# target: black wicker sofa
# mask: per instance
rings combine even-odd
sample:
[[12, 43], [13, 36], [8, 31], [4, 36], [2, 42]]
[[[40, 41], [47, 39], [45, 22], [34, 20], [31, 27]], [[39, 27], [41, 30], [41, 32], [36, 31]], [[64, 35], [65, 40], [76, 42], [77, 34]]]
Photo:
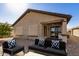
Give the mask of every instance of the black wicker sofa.
[[[29, 52], [30, 50], [33, 50], [33, 51], [39, 51], [39, 52], [43, 52], [44, 53], [45, 52], [45, 53], [49, 53], [53, 55], [54, 54], [58, 56], [67, 56], [67, 52], [66, 52], [66, 43], [61, 40], [56, 40], [56, 41], [59, 41], [59, 45], [58, 45], [59, 47], [55, 47], [55, 46], [51, 47], [52, 46], [52, 40], [47, 40], [47, 39], [46, 40], [43, 40], [43, 42], [41, 41], [43, 43], [39, 43], [40, 41], [39, 39], [35, 39], [35, 43], [33, 45], [29, 46]], [[55, 41], [55, 40], [54, 40]]]

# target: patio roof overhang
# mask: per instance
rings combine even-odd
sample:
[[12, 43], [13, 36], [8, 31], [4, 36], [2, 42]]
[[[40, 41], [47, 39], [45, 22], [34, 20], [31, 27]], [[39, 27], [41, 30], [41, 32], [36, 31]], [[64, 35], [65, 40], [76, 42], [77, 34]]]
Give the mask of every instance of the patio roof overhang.
[[63, 21], [63, 19], [59, 19], [55, 20], [46, 22], [42, 22], [40, 23], [44, 25], [47, 24], [61, 24]]

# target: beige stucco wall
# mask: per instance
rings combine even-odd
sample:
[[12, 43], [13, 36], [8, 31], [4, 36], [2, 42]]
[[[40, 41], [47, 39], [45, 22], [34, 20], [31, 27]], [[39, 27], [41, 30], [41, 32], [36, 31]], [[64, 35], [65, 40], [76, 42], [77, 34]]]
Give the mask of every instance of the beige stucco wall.
[[71, 29], [69, 32], [68, 30], [68, 34], [72, 36], [76, 36], [79, 37], [79, 28], [75, 28]]
[[74, 29], [73, 31], [73, 35], [76, 36], [78, 36], [79, 38], [79, 29]]
[[[22, 18], [14, 27], [14, 30], [15, 36], [18, 35], [24, 36], [25, 38], [29, 35], [33, 35], [41, 37], [43, 36], [43, 31], [42, 33], [43, 27], [42, 29], [42, 24], [39, 23], [44, 22], [51, 22], [55, 20], [59, 20], [58, 21], [61, 19], [67, 20], [64, 18], [53, 16], [48, 15], [34, 12], [31, 12], [29, 13]], [[67, 22], [62, 22], [62, 27], [61, 25], [62, 29], [62, 32], [63, 34], [67, 32], [66, 28], [67, 24]]]

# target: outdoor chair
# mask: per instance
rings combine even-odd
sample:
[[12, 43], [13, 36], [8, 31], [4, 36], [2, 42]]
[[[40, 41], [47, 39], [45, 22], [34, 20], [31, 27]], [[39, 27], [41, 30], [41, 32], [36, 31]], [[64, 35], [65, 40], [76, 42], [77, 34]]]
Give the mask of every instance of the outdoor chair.
[[6, 41], [2, 44], [3, 50], [3, 54], [2, 55], [3, 57], [4, 53], [7, 53], [11, 55], [12, 56], [17, 53], [21, 51], [23, 51], [23, 52], [25, 55], [24, 46], [20, 46], [16, 44], [16, 40], [12, 39], [13, 40]]

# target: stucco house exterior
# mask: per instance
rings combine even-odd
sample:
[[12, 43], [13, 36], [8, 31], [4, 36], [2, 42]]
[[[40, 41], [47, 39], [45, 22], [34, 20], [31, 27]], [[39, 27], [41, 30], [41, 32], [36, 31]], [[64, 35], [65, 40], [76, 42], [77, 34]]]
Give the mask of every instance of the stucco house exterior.
[[55, 37], [60, 38], [64, 41], [67, 42], [67, 25], [70, 20], [72, 16], [71, 15], [56, 13], [50, 12], [38, 10], [32, 9], [27, 9], [16, 21], [12, 26], [14, 27], [14, 37], [28, 39], [37, 39], [35, 38], [43, 39], [47, 37]]
[[70, 29], [68, 32], [69, 35], [75, 36], [79, 37], [79, 27], [75, 27], [75, 28]]

